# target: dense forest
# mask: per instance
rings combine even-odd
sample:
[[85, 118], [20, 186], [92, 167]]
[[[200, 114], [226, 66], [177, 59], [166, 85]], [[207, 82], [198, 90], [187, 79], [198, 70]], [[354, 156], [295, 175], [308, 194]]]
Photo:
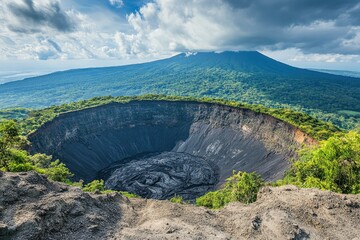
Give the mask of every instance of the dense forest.
[[[12, 112], [17, 115], [21, 115], [25, 111], [18, 107], [37, 109], [87, 99], [98, 96], [130, 96], [148, 94], [159, 94], [183, 96], [218, 98], [252, 104], [259, 104], [272, 108], [287, 108], [297, 111], [307, 113], [315, 117], [332, 123], [344, 129], [352, 129], [359, 123], [360, 115], [360, 79], [295, 68], [281, 63], [267, 57], [257, 52], [225, 52], [221, 53], [200, 53], [188, 56], [184, 53], [168, 59], [148, 63], [116, 67], [70, 70], [0, 85], [0, 107], [8, 114]], [[8, 108], [19, 108], [14, 110]]]

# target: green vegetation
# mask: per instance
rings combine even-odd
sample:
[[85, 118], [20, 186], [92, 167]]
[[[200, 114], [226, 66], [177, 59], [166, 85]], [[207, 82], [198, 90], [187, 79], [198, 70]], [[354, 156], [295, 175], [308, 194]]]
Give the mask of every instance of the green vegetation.
[[183, 197], [175, 194], [175, 196], [169, 199], [169, 201], [175, 203], [184, 204]]
[[116, 191], [119, 193], [124, 196], [128, 198], [141, 198], [139, 195], [132, 193], [124, 191]]
[[196, 205], [215, 209], [220, 208], [231, 202], [236, 202], [238, 201], [247, 204], [251, 203], [256, 201], [258, 192], [260, 187], [264, 185], [264, 182], [260, 176], [255, 173], [248, 173], [239, 171], [238, 173], [234, 172], [232, 176], [226, 180], [225, 186], [221, 189], [216, 191], [210, 192], [196, 199]]
[[84, 186], [83, 186], [82, 182], [78, 183], [74, 183], [73, 185], [77, 186], [82, 187], [82, 190], [88, 192], [92, 192], [96, 193], [96, 192], [104, 194], [117, 192], [126, 197], [131, 198], [140, 198], [138, 195], [124, 191], [118, 191], [106, 189], [105, 185], [104, 184], [104, 180], [100, 179], [102, 180], [94, 180]]
[[20, 130], [18, 125], [13, 121], [4, 121], [0, 123], [0, 170], [5, 171], [15, 172], [28, 171], [33, 170], [39, 173], [47, 175], [51, 179], [55, 181], [65, 182], [69, 180], [72, 175], [68, 169], [66, 168], [65, 164], [59, 162], [59, 160], [51, 161], [52, 157], [43, 154], [39, 154], [31, 155], [26, 151], [24, 149], [27, 144], [27, 141], [25, 137], [20, 136]]
[[297, 127], [307, 133], [311, 136], [318, 140], [326, 139], [340, 130], [332, 124], [318, 120], [304, 113], [298, 112], [288, 109], [273, 109], [258, 105], [252, 105], [220, 99], [171, 96], [157, 95], [141, 95], [143, 96], [123, 97], [113, 97], [109, 96], [103, 97], [96, 97], [89, 100], [85, 100], [77, 102], [55, 106], [40, 110], [35, 110], [30, 112], [28, 118], [20, 122], [25, 135], [26, 134], [30, 133], [38, 128], [43, 124], [53, 119], [60, 114], [72, 111], [75, 111], [98, 106], [111, 103], [127, 103], [131, 101], [148, 101], [155, 100], [178, 101], [187, 101], [211, 103], [226, 105], [231, 107], [249, 109], [253, 111], [268, 114], [291, 124]]
[[342, 193], [351, 193], [356, 194], [360, 193], [360, 134], [355, 132], [350, 132], [348, 133], [334, 136], [325, 141], [321, 142], [320, 145], [312, 148], [305, 148], [301, 151], [299, 160], [294, 162], [294, 163], [283, 180], [278, 181], [277, 185], [292, 184], [300, 187], [309, 188], [317, 188]]
[[105, 191], [105, 187], [104, 182], [103, 180], [93, 180], [93, 181], [85, 185], [82, 189], [87, 192], [93, 192], [97, 191], [101, 192]]

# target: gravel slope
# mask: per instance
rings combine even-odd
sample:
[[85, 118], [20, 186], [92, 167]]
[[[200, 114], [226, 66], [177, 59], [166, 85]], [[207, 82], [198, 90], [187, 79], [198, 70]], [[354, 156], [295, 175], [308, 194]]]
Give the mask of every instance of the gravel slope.
[[49, 181], [44, 177], [32, 172], [26, 173], [6, 173], [0, 172], [0, 239], [141, 239], [359, 239], [360, 233], [360, 195], [344, 195], [311, 189], [301, 189], [291, 186], [286, 186], [278, 188], [266, 187], [260, 192], [258, 201], [249, 205], [245, 205], [238, 203], [231, 204], [223, 209], [215, 211], [189, 205], [174, 204], [167, 201], [136, 199], [128, 199], [117, 194], [100, 195], [84, 193], [80, 189]]

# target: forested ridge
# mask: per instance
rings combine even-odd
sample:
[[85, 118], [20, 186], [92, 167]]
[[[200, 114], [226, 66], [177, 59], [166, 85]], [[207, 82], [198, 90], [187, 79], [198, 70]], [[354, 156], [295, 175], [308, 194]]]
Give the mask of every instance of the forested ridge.
[[[98, 96], [130, 96], [148, 94], [159, 94], [183, 96], [218, 98], [252, 104], [259, 104], [272, 108], [288, 108], [309, 114], [318, 118], [332, 123], [344, 129], [352, 129], [359, 123], [360, 115], [360, 79], [317, 72], [292, 67], [269, 58], [257, 52], [224, 52], [222, 53], [200, 53], [191, 55], [181, 54], [168, 59], [147, 63], [116, 67], [83, 69], [65, 71], [0, 85], [0, 107], [6, 109], [17, 107], [37, 109], [87, 99]], [[6, 110], [18, 114], [21, 110]]]

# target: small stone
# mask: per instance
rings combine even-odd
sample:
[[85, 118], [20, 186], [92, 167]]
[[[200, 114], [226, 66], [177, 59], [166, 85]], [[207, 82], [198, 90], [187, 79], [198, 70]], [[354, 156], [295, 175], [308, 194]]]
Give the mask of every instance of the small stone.
[[6, 224], [2, 223], [0, 223], [0, 236], [2, 236], [7, 235], [8, 231], [8, 226]]
[[171, 227], [165, 232], [168, 234], [174, 233], [176, 230], [176, 229]]
[[85, 209], [83, 207], [80, 203], [76, 203], [74, 207], [72, 209], [70, 213], [70, 215], [74, 216], [77, 217], [75, 216], [80, 216], [84, 214], [85, 213]]
[[69, 188], [67, 186], [63, 185], [61, 185], [60, 188], [60, 192], [64, 192], [68, 191]]
[[332, 205], [329, 205], [325, 206], [325, 207], [330, 210], [331, 209], [333, 209], [333, 206]]
[[353, 204], [351, 200], [347, 199], [346, 201], [345, 199], [345, 205], [349, 207], [351, 207]]
[[261, 225], [261, 221], [260, 217], [256, 216], [252, 222], [251, 225], [252, 225], [252, 229], [257, 230], [259, 229]]
[[42, 216], [46, 215], [46, 211], [44, 210], [37, 210], [36, 213], [36, 215], [41, 216]]
[[89, 230], [93, 232], [98, 231], [99, 230], [99, 226], [97, 225], [92, 225], [88, 227]]

